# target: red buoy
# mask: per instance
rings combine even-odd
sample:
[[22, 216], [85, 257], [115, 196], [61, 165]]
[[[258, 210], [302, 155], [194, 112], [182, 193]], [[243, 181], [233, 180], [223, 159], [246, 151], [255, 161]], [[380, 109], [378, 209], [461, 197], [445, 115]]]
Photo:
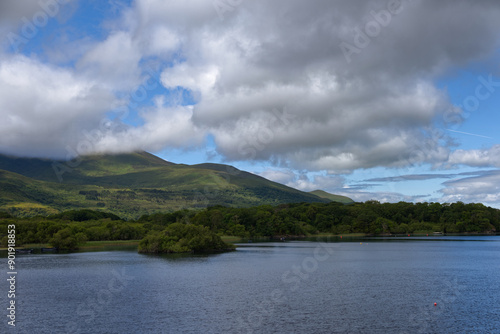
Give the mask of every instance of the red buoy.
[[437, 303], [435, 301], [434, 306], [437, 306]]

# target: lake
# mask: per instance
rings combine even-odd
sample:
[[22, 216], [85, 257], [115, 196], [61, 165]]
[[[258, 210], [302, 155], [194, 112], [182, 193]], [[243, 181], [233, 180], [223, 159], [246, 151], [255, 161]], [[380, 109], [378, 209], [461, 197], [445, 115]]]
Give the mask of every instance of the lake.
[[317, 333], [500, 333], [500, 236], [471, 237], [434, 237], [422, 238], [352, 239], [341, 242], [312, 242], [308, 241], [272, 242], [241, 244], [235, 252], [200, 256], [185, 255], [159, 256], [139, 254], [134, 250], [60, 254], [17, 255], [16, 328], [7, 327], [7, 285], [2, 278], [1, 304], [4, 311], [2, 332], [11, 333]]

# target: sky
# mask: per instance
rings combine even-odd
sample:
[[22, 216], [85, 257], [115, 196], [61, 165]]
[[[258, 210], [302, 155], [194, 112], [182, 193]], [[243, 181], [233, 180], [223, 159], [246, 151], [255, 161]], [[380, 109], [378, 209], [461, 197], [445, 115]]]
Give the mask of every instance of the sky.
[[361, 201], [480, 202], [500, 209], [500, 112], [500, 2], [495, 0], [273, 0], [42, 0], [36, 1], [0, 1], [0, 154], [68, 160], [78, 155], [127, 152], [145, 150], [174, 163], [194, 164], [208, 162], [228, 164], [304, 191], [320, 189]]

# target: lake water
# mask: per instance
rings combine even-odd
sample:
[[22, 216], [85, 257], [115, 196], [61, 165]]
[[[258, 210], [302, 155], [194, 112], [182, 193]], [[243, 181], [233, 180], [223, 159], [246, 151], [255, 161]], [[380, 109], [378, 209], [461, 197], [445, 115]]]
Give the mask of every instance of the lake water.
[[18, 255], [16, 327], [6, 326], [7, 286], [3, 278], [0, 302], [4, 311], [1, 333], [298, 333], [500, 333], [500, 236], [488, 237], [440, 237], [440, 242], [434, 238], [389, 240], [369, 239], [325, 243], [301, 241], [274, 243], [257, 243], [241, 245], [236, 252], [204, 256], [155, 256], [139, 254], [134, 251]]

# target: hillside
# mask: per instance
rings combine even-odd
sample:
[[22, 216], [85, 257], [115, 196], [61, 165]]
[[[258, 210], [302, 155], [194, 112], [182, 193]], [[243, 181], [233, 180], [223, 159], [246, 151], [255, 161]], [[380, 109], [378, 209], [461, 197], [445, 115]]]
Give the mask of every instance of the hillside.
[[351, 198], [344, 196], [339, 195], [331, 194], [322, 190], [316, 190], [309, 192], [309, 193], [317, 196], [323, 198], [331, 200], [331, 201], [338, 202], [346, 204], [354, 203], [354, 202]]
[[146, 152], [128, 154], [87, 156], [79, 159], [72, 169], [67, 162], [28, 158], [17, 158], [0, 155], [0, 209], [18, 216], [31, 216], [37, 214], [47, 214], [72, 209], [90, 209], [111, 212], [127, 218], [136, 218], [142, 215], [162, 211], [173, 211], [185, 208], [199, 208], [216, 205], [235, 207], [248, 207], [265, 204], [275, 205], [285, 203], [308, 202], [328, 202], [332, 200], [312, 194], [300, 191], [230, 166], [218, 164], [201, 164], [192, 166], [168, 162]]

